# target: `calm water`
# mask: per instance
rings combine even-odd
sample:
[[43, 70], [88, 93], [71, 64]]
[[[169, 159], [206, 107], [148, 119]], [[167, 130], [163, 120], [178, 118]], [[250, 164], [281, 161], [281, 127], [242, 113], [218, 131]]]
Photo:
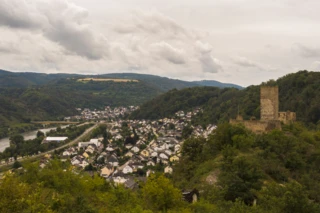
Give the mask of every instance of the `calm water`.
[[[35, 139], [36, 137], [36, 135], [38, 131], [41, 131], [45, 133], [49, 132], [50, 130], [54, 130], [57, 128], [55, 127], [51, 128], [48, 128], [35, 130], [35, 131], [27, 132], [20, 134], [25, 138], [23, 139], [28, 140]], [[9, 137], [7, 138], [0, 139], [0, 152], [4, 151], [5, 149], [6, 148], [10, 146], [10, 142]], [[68, 125], [64, 126], [61, 126], [61, 128], [66, 128]]]

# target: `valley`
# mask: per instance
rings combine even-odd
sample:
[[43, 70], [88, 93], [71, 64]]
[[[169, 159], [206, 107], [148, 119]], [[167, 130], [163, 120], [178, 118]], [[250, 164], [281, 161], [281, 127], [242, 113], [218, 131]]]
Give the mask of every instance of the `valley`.
[[[20, 112], [28, 120], [26, 124], [35, 125], [68, 124], [68, 127], [51, 130], [45, 133], [38, 132], [35, 139], [23, 138], [18, 132], [10, 131], [9, 146], [0, 155], [2, 172], [10, 169], [15, 175], [12, 181], [23, 182], [31, 187], [40, 181], [46, 185], [37, 188], [41, 194], [50, 189], [55, 194], [60, 187], [68, 191], [58, 192], [58, 197], [72, 192], [77, 186], [71, 187], [67, 186], [68, 181], [56, 182], [58, 173], [60, 178], [71, 178], [74, 183], [81, 183], [82, 196], [98, 203], [94, 207], [89, 205], [85, 206], [96, 210], [105, 208], [99, 204], [109, 201], [98, 201], [97, 193], [101, 196], [114, 196], [118, 203], [122, 199], [119, 193], [130, 193], [122, 206], [111, 206], [109, 210], [121, 209], [130, 213], [134, 202], [137, 208], [151, 209], [156, 212], [165, 204], [169, 209], [180, 212], [186, 209], [190, 212], [224, 212], [244, 210], [244, 212], [283, 212], [286, 208], [293, 212], [318, 212], [320, 199], [317, 192], [320, 186], [317, 181], [319, 174], [317, 167], [320, 140], [319, 131], [318, 96], [314, 95], [320, 89], [318, 73], [301, 71], [263, 84], [242, 89], [209, 87], [193, 87], [174, 89], [164, 92], [141, 81], [137, 82], [88, 81], [84, 83], [68, 79], [62, 79], [51, 85], [22, 88], [3, 88], [2, 92], [12, 92], [13, 98], [2, 97], [11, 105], [1, 105], [7, 112], [3, 118], [9, 121], [16, 117], [15, 123], [19, 124]], [[229, 119], [239, 116], [252, 121], [260, 118], [260, 86], [279, 86], [279, 109], [297, 110], [297, 122], [282, 123], [281, 128], [271, 129], [262, 133], [253, 132], [240, 124], [231, 125]], [[159, 207], [149, 203], [148, 196], [161, 193], [161, 189], [166, 189], [170, 198]], [[151, 203], [164, 201], [164, 197], [153, 198]], [[111, 106], [106, 95], [114, 93]], [[144, 91], [147, 87], [154, 88], [154, 94]], [[188, 196], [197, 196], [195, 204]], [[8, 186], [4, 182], [0, 187], [0, 191]], [[284, 196], [289, 192], [294, 194], [289, 197]], [[41, 102], [41, 96], [45, 97], [46, 102]], [[33, 106], [25, 111], [25, 106]], [[51, 202], [49, 198], [41, 202]], [[86, 185], [88, 181], [94, 188]], [[305, 103], [309, 108], [303, 107]], [[101, 187], [98, 191], [95, 187]]]

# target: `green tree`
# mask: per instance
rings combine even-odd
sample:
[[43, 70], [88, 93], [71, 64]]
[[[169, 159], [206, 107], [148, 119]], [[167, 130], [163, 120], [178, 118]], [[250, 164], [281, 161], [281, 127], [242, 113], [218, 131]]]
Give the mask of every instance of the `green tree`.
[[310, 201], [304, 187], [295, 181], [290, 182], [284, 185], [283, 184], [271, 183], [264, 187], [258, 195], [258, 203], [262, 208], [268, 212], [272, 212], [297, 213], [306, 212], [311, 213], [315, 213], [320, 211], [320, 206]]
[[187, 139], [192, 133], [193, 132], [193, 128], [189, 125], [188, 125], [184, 127], [182, 131], [182, 137], [183, 139]]
[[234, 201], [238, 198], [242, 200], [247, 204], [252, 204], [252, 203], [256, 196], [255, 194], [255, 190], [260, 190], [262, 185], [262, 180], [263, 174], [256, 162], [249, 158], [243, 157], [237, 157], [233, 159], [228, 158], [223, 164], [221, 172], [219, 176], [218, 184], [222, 189], [224, 193], [224, 198], [227, 200]]
[[158, 175], [152, 174], [148, 179], [145, 185], [143, 186], [142, 191], [142, 195], [145, 205], [147, 209], [151, 209], [153, 211], [161, 211], [166, 212], [170, 209], [173, 209], [181, 207], [183, 205], [181, 192], [176, 188], [173, 185], [164, 175]]
[[43, 137], [46, 135], [41, 131], [38, 131], [36, 136], [38, 137], [36, 138]]
[[10, 146], [16, 147], [22, 145], [23, 141], [24, 143], [24, 138], [23, 136], [19, 134], [16, 134], [14, 135], [9, 138], [10, 142]]
[[12, 168], [17, 169], [21, 167], [22, 167], [22, 165], [19, 161], [15, 161], [12, 167]]

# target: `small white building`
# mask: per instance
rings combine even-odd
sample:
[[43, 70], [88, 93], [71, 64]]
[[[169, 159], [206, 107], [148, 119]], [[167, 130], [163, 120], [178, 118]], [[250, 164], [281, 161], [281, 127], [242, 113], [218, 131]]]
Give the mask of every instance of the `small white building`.
[[69, 138], [67, 137], [46, 137], [46, 138], [43, 143], [57, 142], [60, 143], [58, 142], [63, 142], [67, 140]]
[[122, 172], [125, 174], [128, 174], [133, 172], [133, 168], [131, 166], [127, 165], [123, 168]]
[[127, 178], [119, 176], [115, 176], [117, 177], [113, 177], [112, 179], [116, 185], [123, 184], [127, 181]]
[[136, 153], [138, 153], [140, 150], [138, 147], [134, 146], [131, 150]]
[[173, 167], [168, 166], [166, 168], [165, 166], [164, 173], [172, 174], [173, 169], [171, 168]]
[[162, 159], [168, 160], [168, 156], [166, 154], [162, 153], [158, 156]]
[[78, 145], [79, 148], [85, 148], [89, 146], [90, 145], [96, 145], [94, 146], [99, 147], [101, 144], [98, 139], [92, 139], [88, 142], [79, 142]]
[[85, 160], [84, 160], [78, 165], [81, 166], [83, 168], [84, 168], [90, 164]]

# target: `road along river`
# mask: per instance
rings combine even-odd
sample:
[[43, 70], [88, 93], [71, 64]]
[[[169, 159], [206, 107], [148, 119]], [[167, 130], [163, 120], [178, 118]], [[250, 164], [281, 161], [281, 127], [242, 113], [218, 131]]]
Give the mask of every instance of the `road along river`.
[[[54, 127], [50, 128], [40, 129], [28, 132], [22, 133], [21, 134], [24, 138], [24, 140], [30, 140], [35, 139], [38, 131], [43, 131], [41, 132], [46, 133], [50, 131], [50, 130], [54, 130], [58, 127]], [[10, 142], [9, 137], [1, 139], [0, 140], [0, 152], [3, 152], [5, 149], [6, 148], [10, 146]], [[69, 125], [64, 125], [66, 126], [61, 126], [61, 128], [65, 128]]]

